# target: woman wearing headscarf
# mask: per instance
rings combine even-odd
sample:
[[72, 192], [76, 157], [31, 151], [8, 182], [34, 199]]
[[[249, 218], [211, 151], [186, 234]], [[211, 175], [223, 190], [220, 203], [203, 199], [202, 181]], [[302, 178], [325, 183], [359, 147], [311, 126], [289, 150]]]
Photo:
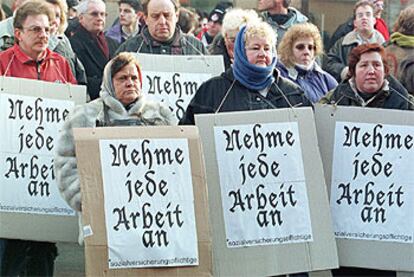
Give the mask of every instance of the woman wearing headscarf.
[[157, 102], [147, 100], [142, 92], [142, 79], [141, 70], [137, 60], [133, 54], [124, 52], [119, 54], [107, 63], [104, 70], [103, 81], [100, 93], [100, 98], [83, 105], [76, 107], [69, 115], [65, 123], [60, 137], [58, 141], [55, 162], [56, 175], [60, 191], [63, 197], [70, 206], [76, 211], [81, 212], [81, 193], [75, 151], [75, 146], [72, 128], [88, 128], [99, 126], [103, 127], [133, 125], [172, 125], [174, 117], [169, 109]]
[[335, 88], [338, 84], [334, 77], [320, 67], [315, 59], [323, 53], [323, 46], [319, 30], [316, 26], [310, 23], [295, 24], [287, 31], [278, 47], [278, 51], [280, 59], [276, 67], [280, 70], [282, 76], [287, 78], [299, 85], [304, 90], [305, 94], [312, 103], [316, 103], [329, 91]]
[[269, 24], [262, 22], [255, 22], [244, 27], [240, 30], [236, 38], [234, 49], [234, 65], [220, 76], [210, 79], [200, 86], [190, 103], [183, 118], [181, 119], [180, 124], [194, 124], [194, 115], [201, 113], [210, 113], [270, 109], [292, 107], [310, 104], [299, 87], [286, 79], [280, 77], [278, 71], [274, 69], [277, 61], [277, 56], [275, 48], [276, 42], [276, 36]]

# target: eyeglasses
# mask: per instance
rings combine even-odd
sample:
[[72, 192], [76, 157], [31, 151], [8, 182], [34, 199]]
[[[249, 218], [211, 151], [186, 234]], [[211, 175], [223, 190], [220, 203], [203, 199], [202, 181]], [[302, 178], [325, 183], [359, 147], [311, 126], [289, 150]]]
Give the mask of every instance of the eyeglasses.
[[300, 51], [302, 51], [307, 47], [308, 50], [311, 51], [313, 50], [314, 51], [316, 50], [316, 46], [314, 45], [308, 44], [310, 45], [301, 44], [299, 44], [295, 46], [296, 49]]
[[32, 27], [25, 28], [23, 27], [22, 29], [27, 31], [30, 32], [37, 34], [39, 34], [43, 32], [46, 32], [44, 33], [48, 34], [50, 33], [50, 29], [52, 29], [48, 26], [44, 27], [38, 26], [30, 26]]
[[105, 17], [109, 14], [105, 12], [101, 12], [93, 11], [95, 12], [86, 13], [86, 14], [96, 18], [100, 16], [101, 17]]

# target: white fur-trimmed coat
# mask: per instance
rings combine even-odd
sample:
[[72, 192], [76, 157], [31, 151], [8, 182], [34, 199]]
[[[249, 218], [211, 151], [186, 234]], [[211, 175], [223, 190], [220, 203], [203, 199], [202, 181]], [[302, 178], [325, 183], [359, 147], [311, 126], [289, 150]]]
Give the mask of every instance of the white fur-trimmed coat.
[[109, 120], [133, 118], [139, 119], [146, 125], [173, 125], [173, 116], [170, 110], [166, 107], [157, 102], [149, 101], [142, 97], [127, 111], [119, 101], [107, 93], [101, 93], [101, 97], [84, 105], [78, 106], [70, 113], [68, 118], [64, 124], [60, 137], [57, 144], [57, 149], [54, 162], [55, 170], [59, 189], [61, 194], [67, 203], [75, 210], [81, 212], [81, 195], [80, 184], [75, 153], [75, 146], [73, 134], [73, 128], [92, 127], [96, 127], [96, 121], [104, 122], [103, 102], [108, 107], [107, 111]]

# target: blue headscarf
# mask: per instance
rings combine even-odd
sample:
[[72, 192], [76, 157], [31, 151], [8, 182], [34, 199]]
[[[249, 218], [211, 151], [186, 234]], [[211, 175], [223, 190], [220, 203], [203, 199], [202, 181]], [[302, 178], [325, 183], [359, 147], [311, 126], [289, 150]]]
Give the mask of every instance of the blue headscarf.
[[274, 57], [271, 64], [266, 67], [262, 67], [249, 63], [246, 55], [244, 38], [246, 30], [246, 26], [242, 27], [237, 36], [234, 47], [234, 62], [232, 68], [234, 76], [236, 80], [246, 87], [253, 90], [262, 90], [270, 86], [274, 81], [273, 72], [277, 61], [276, 54]]

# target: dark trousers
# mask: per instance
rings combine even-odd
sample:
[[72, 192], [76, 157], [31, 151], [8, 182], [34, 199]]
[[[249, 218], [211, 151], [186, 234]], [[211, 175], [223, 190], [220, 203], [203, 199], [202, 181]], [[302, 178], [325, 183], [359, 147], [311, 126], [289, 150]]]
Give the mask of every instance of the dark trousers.
[[55, 243], [45, 242], [29, 241], [9, 239], [1, 239], [0, 245], [3, 245], [3, 251], [0, 264], [1, 276], [53, 276], [55, 258], [57, 257], [57, 248]]

